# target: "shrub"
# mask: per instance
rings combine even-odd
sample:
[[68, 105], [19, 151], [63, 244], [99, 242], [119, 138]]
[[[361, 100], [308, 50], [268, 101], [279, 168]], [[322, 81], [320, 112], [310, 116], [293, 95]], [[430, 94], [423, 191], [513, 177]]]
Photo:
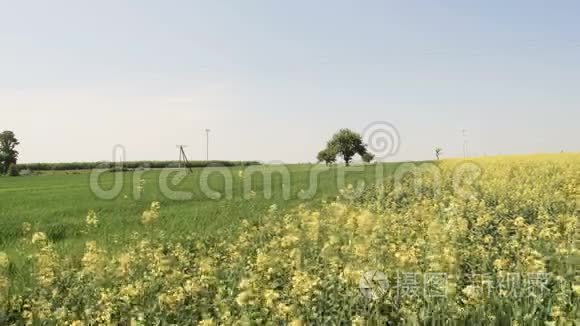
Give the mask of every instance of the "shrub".
[[16, 164], [10, 164], [7, 171], [7, 175], [12, 176], [18, 176], [20, 175], [18, 167], [17, 168]]

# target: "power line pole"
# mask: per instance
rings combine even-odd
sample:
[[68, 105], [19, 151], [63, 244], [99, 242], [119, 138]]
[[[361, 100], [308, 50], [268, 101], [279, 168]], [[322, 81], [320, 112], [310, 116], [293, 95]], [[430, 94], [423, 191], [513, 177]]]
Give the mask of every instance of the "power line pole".
[[206, 133], [206, 161], [209, 161], [209, 132], [212, 130], [208, 129], [205, 129]]
[[178, 168], [181, 168], [184, 160], [185, 156], [183, 148], [187, 146], [188, 145], [176, 145], [177, 149], [178, 147], [179, 155]]
[[179, 150], [179, 160], [178, 167], [180, 168], [182, 167], [182, 163], [185, 168], [188, 168], [192, 173], [191, 165], [190, 165], [184, 150], [184, 148], [188, 146], [186, 145], [177, 145], [177, 146]]

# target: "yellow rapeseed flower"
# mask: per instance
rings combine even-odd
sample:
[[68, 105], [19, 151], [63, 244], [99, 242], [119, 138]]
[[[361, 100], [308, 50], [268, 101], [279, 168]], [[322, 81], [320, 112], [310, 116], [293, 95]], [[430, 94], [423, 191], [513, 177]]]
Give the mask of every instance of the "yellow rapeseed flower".
[[31, 224], [27, 222], [23, 222], [22, 224], [22, 228], [23, 234], [27, 235], [28, 234], [29, 234], [32, 229], [32, 225]]
[[47, 237], [45, 233], [41, 232], [37, 232], [32, 235], [32, 239], [31, 240], [33, 244], [41, 243], [45, 243], [47, 241]]
[[218, 324], [212, 319], [204, 319], [197, 324], [200, 326], [215, 326]]
[[0, 252], [0, 270], [8, 268], [10, 263], [8, 256], [5, 252]]
[[153, 203], [152, 201], [150, 208], [144, 212], [141, 219], [142, 223], [146, 225], [151, 224], [155, 222], [159, 219], [160, 215], [160, 203], [156, 201], [154, 201]]
[[97, 226], [99, 222], [96, 212], [93, 210], [89, 210], [89, 211], [86, 217], [86, 223], [88, 227], [97, 227]]

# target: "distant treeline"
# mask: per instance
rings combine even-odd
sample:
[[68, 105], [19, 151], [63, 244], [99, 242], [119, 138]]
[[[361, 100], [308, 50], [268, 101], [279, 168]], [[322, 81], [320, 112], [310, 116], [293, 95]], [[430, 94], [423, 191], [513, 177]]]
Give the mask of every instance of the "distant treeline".
[[[86, 170], [98, 168], [101, 169], [111, 169], [118, 168], [118, 163], [112, 162], [71, 162], [69, 163], [38, 163], [18, 164], [19, 170], [43, 171], [58, 170]], [[122, 170], [142, 168], [155, 168], [178, 167], [180, 163], [177, 161], [131, 161], [122, 163]], [[191, 161], [186, 165], [192, 168], [212, 166], [225, 166], [227, 167], [238, 166], [259, 165], [260, 163], [256, 161]]]

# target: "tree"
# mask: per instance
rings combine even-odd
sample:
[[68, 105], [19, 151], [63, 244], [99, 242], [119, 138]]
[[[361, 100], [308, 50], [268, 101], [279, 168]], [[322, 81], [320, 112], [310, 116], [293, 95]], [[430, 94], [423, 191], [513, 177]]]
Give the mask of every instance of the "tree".
[[317, 156], [318, 162], [325, 162], [326, 165], [329, 165], [336, 162], [336, 156], [337, 154], [330, 149], [327, 148], [319, 152]]
[[441, 153], [442, 155], [442, 148], [438, 147], [436, 148], [435, 149], [435, 154], [438, 161], [440, 158]]
[[368, 152], [366, 152], [366, 153], [362, 155], [362, 160], [366, 163], [370, 163], [375, 157], [374, 155]]
[[367, 152], [366, 145], [363, 143], [361, 135], [348, 129], [342, 129], [334, 135], [332, 139], [328, 142], [327, 149], [341, 156], [344, 160], [346, 165], [349, 166], [352, 159], [355, 154], [359, 154], [362, 158]]
[[10, 165], [16, 165], [19, 152], [14, 149], [19, 143], [12, 131], [3, 131], [0, 135], [0, 174], [5, 174], [8, 172]]

